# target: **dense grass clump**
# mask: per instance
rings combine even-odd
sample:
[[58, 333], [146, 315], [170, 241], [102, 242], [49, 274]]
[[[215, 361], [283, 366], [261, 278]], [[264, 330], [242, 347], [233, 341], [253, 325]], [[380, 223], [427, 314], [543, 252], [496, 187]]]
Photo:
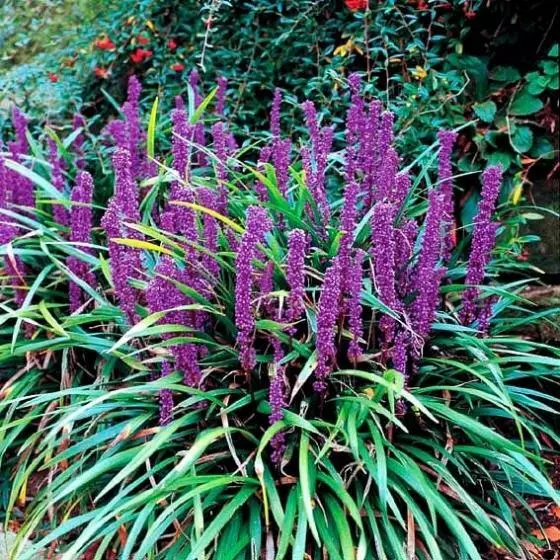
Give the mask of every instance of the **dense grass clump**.
[[[115, 146], [101, 150], [104, 173], [96, 172], [81, 138], [82, 121], [64, 142], [51, 131], [48, 153], [25, 132], [25, 116], [15, 112], [16, 137], [0, 161], [3, 257], [0, 456], [3, 474], [5, 519], [20, 522], [19, 538], [32, 537], [36, 545], [19, 558], [33, 558], [36, 550], [48, 546], [70, 560], [88, 551], [97, 559], [112, 549], [119, 558], [387, 558], [482, 558], [490, 546], [522, 556], [532, 512], [526, 499], [533, 494], [559, 500], [547, 476], [547, 461], [559, 439], [552, 426], [560, 361], [558, 349], [522, 337], [519, 329], [547, 315], [534, 313], [519, 293], [529, 280], [501, 283], [499, 273], [521, 272], [523, 239], [516, 234], [523, 205], [496, 207], [502, 170], [490, 166], [482, 176], [481, 200], [473, 224], [459, 232], [455, 226], [452, 160], [455, 132], [441, 131], [438, 142], [403, 170], [393, 143], [393, 115], [361, 95], [359, 77], [350, 75], [349, 109], [344, 132], [319, 121], [312, 102], [302, 104], [308, 135], [296, 140], [282, 136], [280, 91], [275, 93], [268, 141], [258, 146], [233, 136], [223, 115], [226, 87], [223, 81], [204, 100], [192, 75], [187, 103], [178, 97], [170, 118], [159, 117], [154, 103], [145, 134], [139, 108], [140, 84], [132, 77], [121, 117], [105, 127]], [[107, 175], [114, 177], [114, 188], [107, 194]]]

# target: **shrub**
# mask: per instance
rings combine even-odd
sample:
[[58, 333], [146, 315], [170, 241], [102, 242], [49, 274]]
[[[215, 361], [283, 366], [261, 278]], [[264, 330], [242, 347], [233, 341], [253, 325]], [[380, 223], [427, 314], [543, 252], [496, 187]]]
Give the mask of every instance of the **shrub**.
[[[437, 175], [432, 168], [437, 156], [434, 145], [399, 173], [400, 159], [393, 145], [393, 114], [361, 95], [359, 77], [352, 75], [344, 135], [319, 118], [312, 102], [302, 104], [308, 134], [296, 145], [281, 135], [281, 93], [275, 94], [267, 143], [238, 145], [223, 117], [225, 82], [203, 100], [193, 75], [186, 105], [179, 97], [169, 119], [158, 121], [155, 102], [145, 135], [139, 122], [139, 83], [132, 78], [121, 118], [106, 127], [113, 137], [114, 192], [108, 203], [87, 172], [72, 163], [80, 128], [43, 159], [40, 148], [30, 157], [24, 118], [15, 112], [17, 137], [3, 163], [3, 249], [7, 283], [3, 291], [2, 322], [8, 325], [0, 351], [4, 371], [0, 456], [11, 477], [5, 507], [7, 520], [21, 515], [20, 539], [37, 534], [34, 551], [49, 545], [70, 560], [87, 551], [100, 559], [109, 549], [123, 558], [197, 558], [207, 553], [217, 558], [269, 557], [318, 558], [482, 558], [489, 545], [522, 555], [531, 511], [525, 497], [534, 494], [559, 499], [546, 476], [546, 456], [559, 441], [549, 421], [558, 399], [550, 394], [560, 366], [557, 349], [520, 337], [518, 329], [544, 316], [530, 312], [519, 292], [527, 280], [503, 284], [497, 274], [528, 267], [518, 260], [522, 240], [513, 235], [524, 206], [499, 208], [503, 222], [494, 221], [501, 174], [497, 166], [484, 171], [481, 201], [473, 225], [462, 231], [453, 224], [452, 150], [456, 132], [441, 131]], [[172, 146], [156, 159], [156, 145], [168, 145]], [[74, 185], [69, 196], [62, 176]]]

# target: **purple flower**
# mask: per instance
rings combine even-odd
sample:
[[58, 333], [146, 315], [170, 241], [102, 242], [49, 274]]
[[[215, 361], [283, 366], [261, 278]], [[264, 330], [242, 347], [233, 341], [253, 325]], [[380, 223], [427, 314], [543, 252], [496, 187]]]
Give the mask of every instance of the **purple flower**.
[[403, 329], [399, 329], [396, 335], [394, 345], [392, 352], [392, 360], [393, 368], [403, 374], [406, 380], [408, 378], [408, 374], [407, 370], [409, 349], [409, 332]]
[[[173, 394], [171, 390], [167, 389], [161, 389], [159, 395], [159, 423], [162, 427], [168, 424], [172, 421], [173, 415], [172, 413], [173, 409]], [[163, 378], [172, 373], [172, 367], [169, 361], [165, 360], [162, 364], [161, 371], [161, 377]]]
[[479, 312], [477, 302], [480, 292], [479, 285], [483, 283], [487, 266], [490, 260], [495, 241], [498, 224], [492, 221], [492, 215], [495, 210], [497, 199], [501, 188], [502, 174], [501, 167], [488, 167], [483, 174], [482, 196], [474, 222], [471, 249], [465, 282], [468, 286], [463, 293], [463, 307], [461, 311], [461, 322], [466, 325], [477, 319]]
[[26, 154], [29, 149], [29, 144], [27, 138], [27, 133], [28, 119], [15, 105], [12, 110], [12, 122], [15, 133], [15, 139], [9, 146], [11, 151], [18, 154]]
[[[112, 160], [115, 173], [115, 200], [124, 219], [130, 222], [140, 222], [138, 192], [137, 186], [132, 177], [132, 162], [130, 154], [127, 150], [118, 148], [114, 154]], [[139, 235], [131, 230], [130, 237], [136, 237]]]
[[301, 317], [305, 309], [304, 305], [305, 275], [305, 259], [308, 246], [308, 238], [305, 232], [299, 229], [294, 229], [289, 233], [288, 238], [287, 271], [287, 279], [290, 290], [287, 302], [287, 320], [290, 322], [296, 322]]
[[361, 302], [361, 295], [363, 276], [363, 261], [365, 257], [365, 252], [360, 249], [358, 249], [351, 263], [350, 267], [347, 271], [348, 279], [347, 285], [348, 297], [347, 307], [348, 311], [348, 329], [352, 337], [348, 349], [348, 358], [355, 363], [362, 353], [360, 346], [359, 341], [363, 336], [362, 309]]
[[[13, 176], [9, 169], [6, 167], [4, 159], [0, 155], [0, 210], [10, 209], [12, 201], [12, 191], [10, 187]], [[0, 245], [4, 245], [12, 241], [17, 234], [17, 228], [10, 220], [8, 216], [0, 214]]]
[[[179, 270], [170, 256], [165, 255], [160, 260], [155, 270], [155, 275], [150, 282], [146, 291], [146, 299], [150, 313], [168, 311], [158, 324], [177, 324], [193, 328], [193, 314], [186, 310], [170, 310], [178, 307], [187, 305], [192, 302], [177, 286], [173, 281], [182, 282], [186, 276]], [[183, 373], [184, 383], [189, 386], [199, 386], [201, 381], [201, 374], [198, 362], [198, 350], [195, 344], [183, 343], [169, 347], [175, 361], [175, 367]], [[172, 333], [163, 333], [163, 339], [171, 339]]]
[[319, 127], [318, 123], [316, 110], [314, 104], [310, 101], [305, 101], [302, 105], [305, 117], [306, 125], [309, 131], [311, 142], [315, 149], [319, 142]]
[[[354, 240], [354, 235], [356, 227], [357, 211], [357, 202], [360, 186], [356, 180], [352, 178], [346, 185], [344, 193], [344, 197], [343, 206], [340, 219], [340, 231], [342, 234], [339, 253], [343, 270], [348, 270], [350, 266], [351, 254], [351, 250]], [[346, 292], [346, 282], [347, 276], [343, 274], [342, 283], [342, 289]]]
[[429, 194], [429, 203], [427, 215], [425, 221], [421, 247], [413, 281], [413, 287], [417, 293], [413, 306], [412, 312], [413, 325], [417, 334], [424, 339], [430, 332], [438, 302], [439, 285], [445, 272], [444, 268], [438, 266], [441, 252], [442, 239], [443, 207], [444, 201], [442, 195], [436, 190], [431, 190]]
[[108, 123], [104, 129], [104, 133], [111, 135], [116, 145], [117, 146], [124, 149], [128, 149], [127, 132], [126, 126], [125, 122], [120, 120], [114, 119]]
[[317, 126], [316, 116], [314, 107], [311, 102], [307, 102], [302, 105], [305, 107], [308, 126], [312, 141], [312, 153], [308, 147], [302, 148], [301, 154], [306, 184], [319, 209], [324, 227], [330, 219], [330, 210], [327, 199], [325, 184], [325, 174], [328, 156], [331, 150], [333, 138], [333, 129], [330, 127], [324, 127], [319, 130]]
[[[275, 374], [270, 383], [269, 390], [269, 400], [271, 408], [271, 413], [269, 417], [269, 422], [271, 425], [283, 419], [283, 413], [282, 409], [287, 406], [286, 397], [286, 391], [287, 385], [285, 375], [284, 367], [277, 365]], [[274, 464], [279, 464], [285, 451], [285, 432], [280, 432], [275, 435], [271, 441], [272, 452], [271, 459]]]
[[253, 260], [257, 257], [258, 244], [263, 242], [266, 233], [272, 225], [265, 209], [254, 206], [250, 206], [247, 210], [247, 222], [245, 231], [242, 236], [237, 255], [236, 264], [235, 309], [235, 322], [238, 330], [237, 341], [239, 348], [239, 360], [244, 371], [250, 371], [254, 366], [256, 362], [255, 352], [252, 343], [252, 339], [255, 322], [254, 312], [252, 302], [253, 270]]
[[364, 197], [364, 213], [368, 212], [373, 203], [374, 186], [376, 179], [376, 171], [378, 163], [377, 159], [379, 130], [380, 128], [381, 103], [377, 101], [371, 101], [362, 134], [358, 156], [358, 167], [362, 170], [364, 177], [362, 185], [362, 190]]
[[140, 119], [140, 108], [139, 104], [142, 87], [137, 77], [133, 75], [129, 78], [127, 94], [127, 100], [123, 105], [122, 109], [125, 119], [127, 145], [122, 147], [127, 147], [131, 157], [132, 167], [135, 177], [141, 176], [142, 166], [143, 166], [141, 149], [145, 136]]
[[115, 193], [109, 204], [101, 222], [109, 240], [108, 246], [111, 263], [112, 277], [117, 297], [121, 308], [131, 323], [135, 323], [138, 318], [135, 309], [136, 303], [139, 295], [137, 289], [132, 287], [130, 280], [138, 277], [142, 267], [139, 250], [114, 241], [115, 238], [121, 238], [142, 239], [142, 235], [138, 232], [127, 227], [125, 222], [134, 223], [139, 222], [138, 197], [136, 185], [132, 179], [130, 171], [131, 164], [129, 151], [118, 148], [113, 157], [113, 164], [115, 171]]
[[444, 230], [443, 234], [444, 238], [443, 249], [444, 260], [449, 259], [452, 250], [454, 246], [453, 242], [453, 238], [450, 234], [454, 221], [452, 171], [451, 157], [454, 144], [457, 137], [457, 133], [450, 131], [441, 131], [437, 134], [440, 146], [438, 175], [439, 181], [439, 189], [443, 196]]
[[400, 210], [410, 191], [411, 181], [408, 172], [403, 172], [396, 175], [394, 182], [394, 187], [393, 192], [391, 198], [396, 205], [397, 210]]
[[[183, 109], [174, 109], [171, 113], [171, 118], [173, 126], [172, 148], [173, 160], [173, 167], [182, 182], [188, 182], [189, 150], [190, 152], [189, 142], [192, 141], [193, 129], [187, 122], [186, 115]], [[179, 187], [180, 182], [174, 182], [171, 189]]]
[[[72, 204], [70, 215], [70, 241], [75, 244], [78, 249], [88, 254], [92, 253], [91, 247], [83, 246], [91, 243], [92, 216], [92, 210], [91, 206], [93, 193], [93, 182], [89, 173], [83, 171], [78, 173], [75, 185], [70, 196]], [[67, 260], [68, 269], [77, 277], [93, 288], [95, 284], [95, 277], [88, 263], [75, 256], [69, 256]], [[70, 280], [69, 287], [70, 311], [73, 313], [81, 307], [87, 299], [86, 295], [77, 283]]]
[[[208, 162], [205, 154], [201, 148], [204, 148], [205, 144], [205, 134], [203, 122], [199, 121], [194, 126], [194, 140], [195, 144], [199, 149], [197, 155], [197, 161], [200, 166], [206, 166]], [[199, 75], [196, 70], [192, 70], [189, 76], [188, 82], [193, 92], [195, 109], [198, 108], [202, 100], [199, 87]]]
[[274, 139], [278, 139], [280, 136], [280, 110], [282, 99], [282, 95], [280, 89], [276, 88], [274, 91], [272, 108], [270, 118], [270, 123], [271, 133]]
[[[27, 138], [27, 127], [28, 121], [24, 114], [15, 107], [12, 109], [12, 121], [15, 132], [15, 140], [8, 143], [8, 147], [11, 154], [11, 158], [18, 163], [23, 164], [24, 158], [27, 154], [29, 150], [29, 146]], [[16, 205], [31, 208], [35, 207], [34, 186], [32, 181], [15, 171], [10, 171], [8, 175], [8, 181], [12, 186], [12, 202]]]
[[399, 160], [397, 152], [390, 146], [386, 151], [381, 162], [378, 174], [377, 188], [374, 194], [375, 200], [381, 201], [390, 199], [394, 199], [393, 193]]
[[409, 263], [413, 255], [414, 247], [418, 232], [418, 224], [414, 219], [410, 219], [405, 222], [395, 229], [395, 268], [397, 295], [402, 301], [410, 291], [410, 284], [411, 280], [409, 270]]
[[[380, 301], [394, 311], [400, 311], [402, 307], [397, 297], [395, 279], [395, 230], [393, 224], [395, 216], [395, 206], [390, 203], [379, 202], [375, 205], [371, 220], [372, 234], [374, 279]], [[385, 346], [394, 339], [396, 320], [385, 314], [380, 321], [380, 327], [384, 335]]]
[[346, 122], [346, 130], [347, 146], [352, 147], [361, 141], [366, 125], [366, 118], [364, 102], [360, 94], [360, 89], [361, 79], [358, 74], [354, 73], [347, 77], [351, 91], [351, 102], [348, 110]]
[[287, 199], [288, 184], [289, 180], [289, 171], [291, 148], [291, 140], [282, 140], [278, 139], [273, 143], [272, 150], [272, 158], [276, 174], [277, 184], [279, 191]]
[[[59, 157], [57, 143], [51, 138], [48, 139], [49, 156], [49, 160], [51, 167], [51, 181], [53, 185], [64, 197], [65, 193], [65, 182], [63, 168], [63, 160]], [[60, 203], [55, 202], [53, 209], [53, 215], [56, 222], [57, 223], [62, 226], [67, 226], [69, 222], [68, 210]]]
[[[211, 215], [204, 213], [203, 220], [203, 229], [202, 242], [208, 253], [202, 254], [202, 265], [209, 276], [216, 279], [219, 277], [220, 269], [219, 265], [214, 257], [218, 250], [218, 242], [219, 228], [218, 221]], [[200, 205], [215, 211], [218, 211], [218, 200], [215, 192], [209, 189], [199, 189], [198, 193]]]
[[227, 162], [229, 153], [226, 128], [223, 122], [218, 122], [213, 125], [211, 129], [214, 145], [214, 149], [216, 157], [216, 177], [218, 181], [219, 202], [217, 211], [225, 215], [227, 212], [227, 204], [228, 194], [227, 183], [228, 177]]
[[228, 83], [227, 78], [221, 76], [217, 78], [217, 83], [218, 87], [216, 95], [216, 112], [218, 115], [223, 116], [225, 107], [225, 103], [227, 88]]
[[335, 256], [325, 275], [319, 298], [317, 316], [317, 332], [316, 336], [317, 366], [315, 373], [315, 380], [313, 384], [315, 391], [322, 395], [326, 392], [327, 386], [326, 380], [331, 371], [336, 355], [335, 337], [336, 333], [336, 325], [339, 314], [341, 291], [341, 267], [339, 258]]

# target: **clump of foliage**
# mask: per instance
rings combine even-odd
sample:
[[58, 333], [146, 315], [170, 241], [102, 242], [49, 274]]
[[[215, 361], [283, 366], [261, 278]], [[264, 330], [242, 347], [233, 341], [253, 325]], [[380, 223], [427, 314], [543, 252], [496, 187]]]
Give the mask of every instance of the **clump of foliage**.
[[519, 293], [526, 280], [502, 284], [497, 274], [528, 267], [520, 260], [523, 239], [511, 234], [518, 228], [524, 204], [498, 208], [502, 222], [494, 220], [502, 170], [490, 167], [483, 176], [482, 197], [473, 224], [463, 230], [454, 226], [451, 154], [456, 132], [441, 131], [439, 157], [432, 145], [404, 170], [393, 144], [393, 114], [361, 93], [359, 77], [351, 75], [344, 132], [320, 119], [312, 102], [302, 104], [306, 133], [296, 144], [282, 134], [280, 91], [275, 93], [266, 142], [238, 144], [224, 117], [227, 84], [224, 79], [203, 99], [196, 74], [190, 75], [188, 100], [177, 98], [170, 118], [160, 116], [155, 102], [144, 134], [139, 104], [141, 84], [131, 78], [121, 119], [110, 121], [105, 131], [113, 137], [114, 188], [107, 202], [106, 182], [92, 177], [85, 168], [82, 121], [64, 141], [51, 131], [48, 154], [28, 134], [24, 115], [14, 112], [15, 137], [2, 157], [0, 181], [4, 272], [2, 303], [0, 462], [8, 476], [4, 518], [21, 522], [18, 537], [35, 536], [35, 548], [22, 559], [47, 546], [69, 560], [87, 552], [100, 559], [108, 550], [122, 558], [245, 558], [249, 557], [292, 558], [482, 558], [489, 545], [522, 555], [531, 511], [527, 496], [559, 497], [546, 476], [547, 459], [560, 439], [551, 426], [560, 361], [558, 349], [518, 336], [518, 329], [548, 315], [533, 313]]

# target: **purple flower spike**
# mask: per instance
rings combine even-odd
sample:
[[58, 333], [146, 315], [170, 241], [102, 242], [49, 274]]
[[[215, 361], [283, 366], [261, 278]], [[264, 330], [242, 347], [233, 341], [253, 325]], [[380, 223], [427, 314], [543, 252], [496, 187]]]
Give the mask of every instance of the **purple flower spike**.
[[[12, 159], [20, 164], [24, 164], [24, 156], [26, 156], [29, 150], [29, 146], [27, 138], [27, 129], [28, 121], [24, 114], [15, 106], [12, 111], [12, 121], [15, 132], [15, 140], [8, 143], [8, 148], [11, 153]], [[31, 208], [35, 207], [34, 185], [32, 181], [14, 171], [8, 173], [9, 181], [12, 185], [12, 202], [17, 205]]]
[[393, 368], [403, 374], [406, 380], [408, 378], [408, 374], [407, 370], [409, 349], [409, 332], [401, 329], [397, 333], [392, 353], [392, 360]]
[[306, 101], [302, 104], [302, 108], [304, 112], [306, 124], [308, 128], [312, 144], [314, 147], [318, 145], [319, 141], [319, 129], [317, 117], [317, 113], [314, 104], [310, 101]]
[[365, 251], [358, 249], [347, 273], [349, 277], [348, 282], [348, 328], [352, 338], [349, 344], [348, 353], [348, 358], [354, 362], [358, 360], [362, 352], [359, 341], [363, 336], [362, 309], [361, 302], [361, 294], [363, 278], [363, 263], [365, 256]]
[[350, 265], [351, 250], [354, 240], [354, 235], [356, 227], [357, 211], [357, 203], [360, 187], [356, 180], [353, 179], [347, 184], [344, 193], [344, 200], [340, 220], [340, 230], [343, 235], [340, 244], [340, 250], [339, 252], [343, 268], [347, 270]]
[[[395, 230], [393, 224], [395, 213], [395, 206], [389, 203], [379, 202], [375, 205], [371, 220], [373, 250], [372, 248], [375, 280], [375, 284], [380, 299], [386, 306], [395, 311], [400, 311], [402, 307], [397, 297], [396, 289], [395, 258]], [[385, 346], [393, 340], [395, 332], [396, 322], [392, 317], [384, 315], [380, 323], [380, 327], [383, 332]]]
[[[285, 372], [283, 366], [277, 366], [275, 374], [270, 383], [269, 390], [269, 400], [271, 408], [271, 413], [269, 417], [269, 422], [271, 425], [283, 419], [283, 413], [282, 409], [287, 406], [286, 397], [286, 391], [287, 385], [285, 377]], [[275, 435], [271, 441], [272, 454], [271, 455], [271, 461], [275, 464], [279, 464], [285, 451], [285, 432], [280, 432]]]
[[[189, 178], [188, 175], [189, 155], [190, 149], [189, 142], [192, 142], [194, 129], [187, 122], [185, 111], [182, 109], [174, 109], [171, 113], [171, 117], [173, 125], [172, 150], [173, 156], [173, 167], [182, 182], [188, 182]], [[172, 191], [176, 189], [180, 186], [180, 182], [174, 182], [172, 186]]]
[[[4, 159], [0, 156], [0, 209], [9, 209], [12, 201], [12, 192], [9, 180], [11, 177], [10, 171], [6, 167]], [[8, 217], [0, 214], [0, 245], [6, 244], [12, 241], [13, 237], [17, 234], [17, 228], [11, 224]]]
[[[482, 196], [474, 222], [471, 249], [465, 282], [468, 286], [463, 293], [463, 307], [461, 313], [461, 322], [467, 325], [478, 318], [479, 312], [477, 301], [480, 294], [479, 286], [483, 283], [487, 266], [490, 260], [495, 241], [498, 224], [492, 221], [492, 215], [495, 209], [501, 186], [502, 172], [501, 167], [488, 167], [483, 174], [483, 181]], [[484, 318], [483, 327], [487, 327], [487, 322]]]
[[[49, 162], [51, 166], [51, 172], [52, 184], [60, 193], [65, 194], [65, 182], [63, 168], [63, 160], [59, 157], [57, 143], [51, 138], [48, 139], [49, 157]], [[56, 223], [62, 226], [67, 226], [69, 223], [69, 217], [68, 212], [64, 205], [55, 202], [53, 209], [53, 215]]]
[[395, 177], [393, 193], [391, 198], [396, 205], [398, 211], [400, 210], [406, 199], [410, 190], [411, 182], [408, 172], [402, 172]]
[[272, 149], [272, 157], [276, 175], [278, 189], [282, 195], [286, 198], [287, 196], [289, 177], [289, 170], [291, 150], [292, 145], [290, 140], [278, 140], [274, 142]]
[[364, 102], [360, 94], [360, 89], [361, 79], [358, 74], [354, 73], [349, 76], [348, 80], [351, 91], [351, 103], [347, 114], [346, 125], [347, 146], [352, 147], [360, 141], [365, 130], [366, 124], [366, 118]]
[[[78, 173], [75, 184], [70, 196], [72, 204], [70, 215], [70, 241], [76, 244], [78, 249], [88, 254], [92, 253], [91, 248], [82, 244], [91, 244], [92, 212], [93, 182], [90, 173], [83, 171]], [[69, 256], [67, 260], [68, 267], [73, 274], [91, 287], [95, 286], [95, 277], [88, 263], [74, 256]], [[69, 289], [70, 309], [72, 313], [78, 310], [85, 302], [87, 297], [78, 284], [70, 280]]]
[[[132, 178], [132, 162], [130, 154], [126, 149], [117, 149], [112, 159], [115, 175], [115, 200], [123, 216], [127, 221], [136, 222], [140, 221], [138, 190], [135, 182]], [[131, 238], [139, 235], [131, 230]]]
[[[217, 219], [204, 212], [203, 221], [203, 243], [205, 247], [210, 254], [206, 253], [202, 255], [202, 267], [206, 270], [209, 277], [219, 278], [220, 270], [219, 265], [213, 257], [218, 251], [218, 243], [219, 227]], [[215, 192], [209, 189], [200, 189], [198, 193], [201, 205], [212, 210], [217, 211], [218, 205], [218, 201]]]
[[446, 270], [438, 266], [441, 252], [442, 239], [441, 241], [444, 199], [438, 190], [431, 190], [429, 194], [429, 205], [425, 222], [421, 248], [414, 278], [414, 287], [417, 293], [413, 306], [413, 325], [417, 334], [424, 339], [430, 332], [438, 302], [439, 285]]
[[271, 134], [276, 141], [280, 136], [280, 110], [282, 99], [282, 95], [280, 89], [276, 88], [274, 92], [272, 108], [271, 112], [270, 119]]
[[336, 355], [335, 337], [337, 320], [339, 316], [341, 289], [341, 267], [339, 258], [335, 257], [325, 275], [318, 303], [316, 344], [318, 364], [315, 373], [314, 390], [323, 396], [327, 388], [327, 378], [331, 371]]
[[219, 201], [217, 211], [225, 215], [227, 211], [227, 206], [228, 192], [226, 184], [228, 179], [228, 174], [227, 163], [229, 153], [226, 128], [223, 122], [218, 122], [212, 126], [211, 131], [213, 139], [216, 158], [216, 176], [218, 181]]
[[305, 274], [305, 259], [308, 246], [308, 238], [305, 232], [299, 229], [293, 229], [288, 237], [287, 272], [287, 279], [290, 290], [287, 305], [287, 320], [290, 322], [296, 322], [303, 315], [305, 308], [304, 304]]
[[[171, 422], [173, 417], [173, 394], [171, 390], [167, 389], [161, 389], [159, 395], [159, 412], [160, 410], [159, 423], [161, 426], [165, 426]], [[169, 361], [165, 361], [162, 363], [161, 374], [162, 379], [172, 373], [172, 367]]]
[[235, 309], [235, 322], [238, 330], [237, 341], [239, 348], [239, 358], [243, 371], [249, 371], [254, 368], [256, 361], [255, 351], [252, 344], [252, 339], [255, 323], [254, 311], [252, 306], [253, 268], [253, 260], [257, 257], [258, 244], [263, 242], [266, 233], [272, 225], [266, 212], [262, 207], [250, 206], [247, 211], [247, 222], [245, 231], [242, 236], [237, 255], [236, 264]]
[[450, 131], [441, 131], [437, 134], [440, 146], [438, 175], [439, 181], [439, 189], [443, 196], [443, 202], [444, 220], [445, 222], [443, 236], [444, 234], [443, 252], [444, 260], [448, 260], [454, 247], [453, 237], [451, 231], [454, 225], [454, 209], [451, 158], [454, 144], [457, 137], [457, 133]]
[[140, 97], [142, 89], [140, 82], [136, 76], [132, 75], [129, 79], [127, 94], [127, 100], [123, 105], [122, 109], [125, 119], [126, 127], [127, 147], [131, 157], [132, 167], [135, 177], [140, 177], [143, 164], [142, 152], [141, 147], [143, 143], [145, 135], [140, 120]]
[[377, 189], [375, 193], [375, 199], [379, 201], [393, 199], [393, 191], [395, 183], [395, 179], [397, 172], [399, 160], [398, 155], [395, 149], [390, 146], [385, 152], [379, 168]]
[[221, 116], [225, 115], [224, 114], [226, 95], [227, 90], [228, 82], [227, 78], [221, 76], [217, 78], [217, 83], [218, 87], [216, 95], [216, 113]]

